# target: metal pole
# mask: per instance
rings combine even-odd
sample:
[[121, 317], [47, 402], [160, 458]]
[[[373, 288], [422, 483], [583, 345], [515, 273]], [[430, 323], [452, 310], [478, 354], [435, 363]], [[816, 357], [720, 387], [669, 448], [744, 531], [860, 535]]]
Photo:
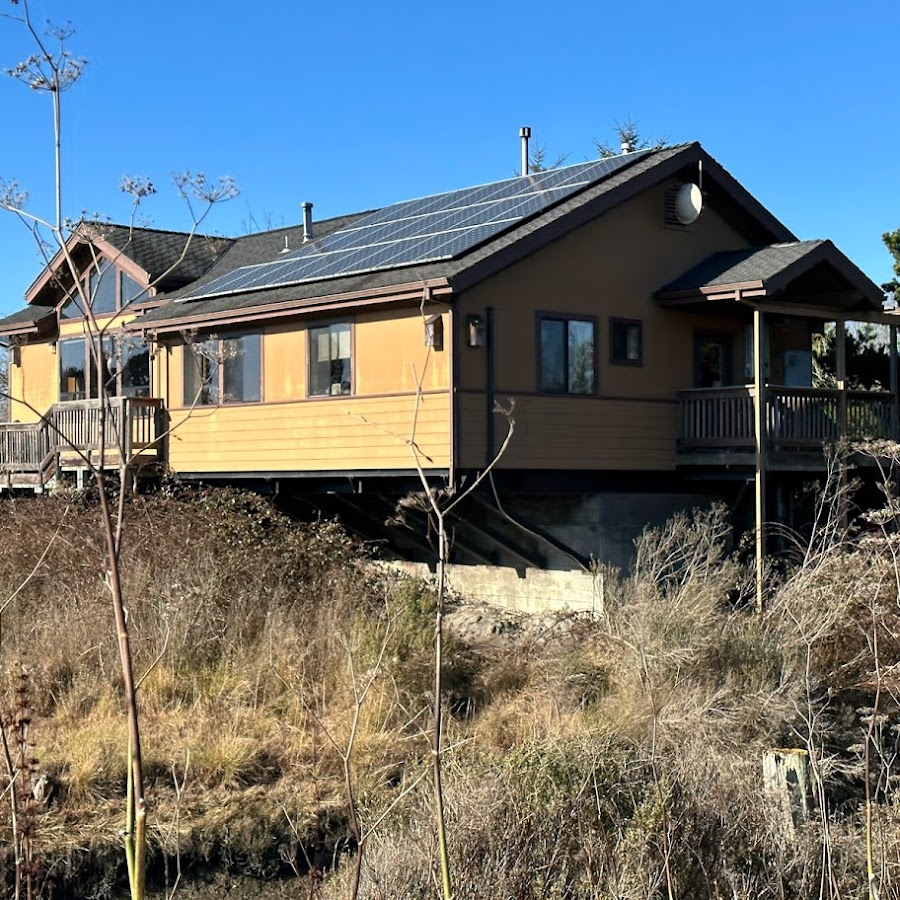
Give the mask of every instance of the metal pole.
[[756, 540], [756, 607], [759, 612], [763, 611], [765, 602], [764, 589], [764, 572], [766, 549], [765, 523], [766, 519], [766, 455], [767, 431], [765, 365], [766, 352], [765, 341], [764, 318], [761, 309], [756, 307], [753, 314], [754, 382], [755, 454], [755, 510]]
[[527, 126], [520, 127], [519, 133], [521, 140], [521, 172], [523, 176], [529, 174], [529, 139], [531, 135], [531, 128]]
[[891, 396], [891, 432], [889, 436], [891, 440], [898, 440], [898, 413], [898, 372], [897, 325], [889, 325], [890, 388]]

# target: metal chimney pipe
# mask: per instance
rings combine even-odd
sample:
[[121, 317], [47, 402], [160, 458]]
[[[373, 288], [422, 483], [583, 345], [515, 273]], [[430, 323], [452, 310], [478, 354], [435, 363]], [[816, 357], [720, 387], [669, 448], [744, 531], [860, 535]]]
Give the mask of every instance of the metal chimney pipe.
[[519, 135], [521, 139], [521, 171], [523, 176], [528, 174], [529, 170], [529, 140], [531, 136], [531, 128], [527, 126], [522, 126], [519, 131]]
[[624, 138], [621, 143], [621, 154], [629, 154], [632, 150], [632, 146], [630, 141]]
[[303, 221], [303, 241], [306, 242], [313, 238], [313, 229], [312, 212], [313, 204], [308, 201], [303, 201], [301, 205]]

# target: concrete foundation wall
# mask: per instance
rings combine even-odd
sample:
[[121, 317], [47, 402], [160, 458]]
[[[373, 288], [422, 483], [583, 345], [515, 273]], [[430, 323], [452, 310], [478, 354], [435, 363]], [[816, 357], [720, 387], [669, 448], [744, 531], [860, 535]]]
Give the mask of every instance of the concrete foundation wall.
[[[556, 610], [587, 611], [599, 614], [603, 612], [604, 576], [578, 571], [549, 571], [527, 568], [521, 577], [515, 569], [505, 567], [450, 565], [447, 571], [447, 583], [451, 591], [462, 596], [467, 600], [487, 603], [518, 612], [537, 613]], [[434, 574], [425, 563], [393, 562], [382, 564], [389, 568], [417, 578], [429, 578]]]
[[608, 493], [530, 496], [520, 495], [501, 498], [506, 511], [523, 524], [535, 526], [583, 556], [627, 570], [634, 559], [634, 541], [649, 527], [660, 527], [678, 512], [690, 512], [695, 508], [708, 508], [716, 498], [701, 493]]

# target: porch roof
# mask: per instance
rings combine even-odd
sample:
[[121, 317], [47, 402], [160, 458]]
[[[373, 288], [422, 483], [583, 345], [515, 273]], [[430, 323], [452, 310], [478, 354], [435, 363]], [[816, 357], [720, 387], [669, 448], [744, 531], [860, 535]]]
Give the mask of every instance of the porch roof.
[[17, 335], [39, 334], [44, 325], [52, 320], [55, 324], [55, 307], [32, 305], [0, 319], [0, 338], [9, 337]]
[[811, 315], [816, 308], [845, 314], [853, 312], [883, 314], [884, 292], [828, 239], [789, 242], [715, 253], [660, 289], [657, 294], [658, 300], [665, 305], [693, 304], [707, 300], [755, 300], [776, 299], [809, 308]]

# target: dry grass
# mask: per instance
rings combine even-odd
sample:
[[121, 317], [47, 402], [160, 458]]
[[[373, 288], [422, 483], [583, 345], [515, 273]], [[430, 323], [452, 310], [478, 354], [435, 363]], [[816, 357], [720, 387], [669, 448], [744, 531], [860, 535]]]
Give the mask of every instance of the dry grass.
[[[643, 539], [634, 573], [609, 584], [605, 617], [562, 616], [532, 628], [512, 629], [474, 649], [451, 639], [448, 654], [447, 796], [457, 898], [668, 898], [830, 898], [858, 896], [864, 885], [860, 748], [873, 695], [872, 628], [879, 632], [885, 673], [900, 653], [900, 615], [892, 556], [879, 544], [826, 547], [785, 578], [764, 616], [740, 605], [748, 574], [725, 553], [727, 531], [720, 513], [676, 521]], [[215, 865], [268, 876], [328, 865], [347, 845], [347, 819], [339, 748], [346, 748], [357, 692], [375, 675], [363, 708], [352, 763], [364, 831], [426, 768], [433, 600], [423, 586], [377, 578], [360, 561], [359, 550], [332, 524], [292, 524], [259, 499], [225, 492], [139, 501], [129, 508], [126, 594], [134, 630], [148, 778], [154, 865]], [[11, 686], [20, 664], [31, 673], [34, 750], [53, 787], [38, 826], [41, 854], [58, 884], [78, 880], [81, 895], [113, 896], [120, 873], [125, 730], [109, 606], [97, 568], [94, 509], [88, 501], [10, 502], [0, 526], [0, 591], [12, 592], [55, 534], [47, 560], [3, 616], [0, 648]], [[369, 899], [434, 895], [433, 819], [425, 780], [409, 792], [368, 840], [362, 895]], [[807, 746], [822, 782], [826, 811], [786, 841], [759, 780], [762, 751], [782, 745]], [[885, 687], [877, 733], [877, 845], [883, 898], [896, 898], [900, 816], [891, 793], [898, 707]], [[327, 878], [323, 896], [346, 896], [345, 874]], [[5, 811], [0, 810], [0, 839], [9, 837]]]

